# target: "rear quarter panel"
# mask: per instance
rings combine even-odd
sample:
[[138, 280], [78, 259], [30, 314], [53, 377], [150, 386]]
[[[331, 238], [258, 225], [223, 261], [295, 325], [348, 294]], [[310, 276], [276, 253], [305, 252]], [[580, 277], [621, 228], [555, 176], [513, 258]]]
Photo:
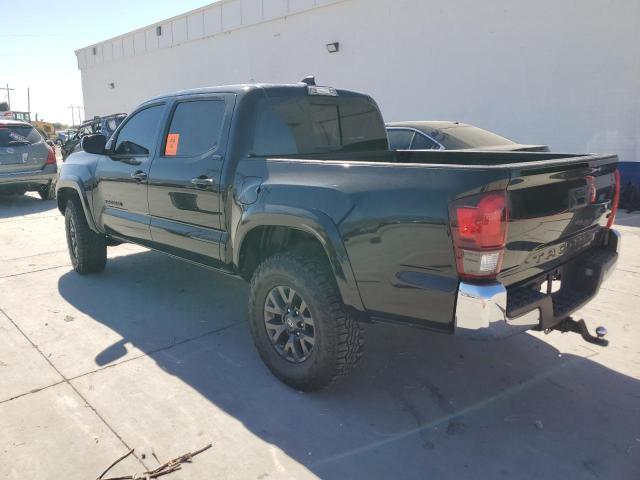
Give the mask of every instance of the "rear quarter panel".
[[443, 329], [451, 326], [458, 280], [448, 224], [448, 204], [455, 198], [476, 193], [484, 189], [505, 189], [508, 182], [508, 172], [496, 169], [433, 167], [419, 165], [284, 159], [256, 159], [244, 158], [237, 166], [236, 195], [247, 178], [263, 178], [255, 206], [237, 207], [231, 219], [231, 233], [238, 230], [251, 210], [261, 204], [273, 209], [321, 212], [335, 222], [352, 269], [363, 304], [373, 318], [417, 324], [422, 326]]

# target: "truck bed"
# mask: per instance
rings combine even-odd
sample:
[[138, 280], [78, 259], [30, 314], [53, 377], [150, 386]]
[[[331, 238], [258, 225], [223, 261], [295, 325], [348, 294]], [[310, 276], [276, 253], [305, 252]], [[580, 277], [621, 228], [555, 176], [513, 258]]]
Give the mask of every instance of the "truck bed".
[[[319, 202], [338, 225], [351, 261], [363, 302], [373, 315], [389, 319], [392, 314], [399, 321], [421, 319], [429, 326], [450, 328], [453, 322], [452, 313], [455, 309], [455, 291], [459, 282], [449, 221], [449, 205], [457, 199], [488, 191], [506, 191], [509, 204], [508, 232], [502, 268], [496, 279], [507, 287], [523, 284], [557, 268], [596, 243], [599, 230], [606, 225], [614, 193], [616, 157], [612, 155], [576, 155], [535, 152], [378, 151], [374, 152], [344, 152], [263, 159], [270, 175], [262, 187], [271, 192], [270, 201], [280, 202], [278, 185], [287, 185], [287, 192], [301, 192], [280, 201], [285, 205], [295, 198], [296, 204], [306, 208], [317, 208]], [[425, 299], [433, 307], [424, 309]]]

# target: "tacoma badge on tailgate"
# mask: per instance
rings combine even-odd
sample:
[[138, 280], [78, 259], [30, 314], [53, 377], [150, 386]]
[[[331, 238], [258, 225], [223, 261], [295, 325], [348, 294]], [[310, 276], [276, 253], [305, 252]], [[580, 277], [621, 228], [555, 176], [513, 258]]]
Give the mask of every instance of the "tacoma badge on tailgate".
[[595, 238], [595, 232], [592, 231], [578, 235], [558, 244], [535, 251], [529, 256], [525, 262], [526, 264], [536, 266], [561, 257], [568, 253], [576, 253], [592, 243]]

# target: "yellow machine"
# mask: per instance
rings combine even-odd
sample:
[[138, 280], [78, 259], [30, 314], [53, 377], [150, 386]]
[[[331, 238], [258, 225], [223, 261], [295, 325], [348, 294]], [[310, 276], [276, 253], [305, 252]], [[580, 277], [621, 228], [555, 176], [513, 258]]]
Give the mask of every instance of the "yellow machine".
[[46, 139], [55, 139], [56, 133], [54, 125], [50, 123], [42, 121], [36, 120], [32, 121], [31, 118], [30, 112], [4, 111], [0, 113], [0, 117], [23, 121], [27, 122], [33, 125], [36, 130]]
[[50, 123], [42, 121], [39, 121], [31, 121], [31, 123], [41, 134], [46, 139], [56, 139], [56, 134], [55, 127]]

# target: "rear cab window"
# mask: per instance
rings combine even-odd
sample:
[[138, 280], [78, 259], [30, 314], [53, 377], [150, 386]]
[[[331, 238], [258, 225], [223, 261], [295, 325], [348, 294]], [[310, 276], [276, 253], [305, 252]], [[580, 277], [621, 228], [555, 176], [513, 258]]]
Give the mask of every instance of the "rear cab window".
[[256, 119], [253, 142], [252, 155], [260, 157], [273, 156], [317, 154], [344, 151], [388, 150], [388, 143], [383, 121], [376, 106], [369, 97], [363, 96], [325, 97], [305, 95], [285, 95], [261, 99], [256, 106]]
[[43, 141], [42, 136], [34, 128], [29, 125], [0, 125], [0, 147], [13, 147], [23, 145], [31, 145]]

